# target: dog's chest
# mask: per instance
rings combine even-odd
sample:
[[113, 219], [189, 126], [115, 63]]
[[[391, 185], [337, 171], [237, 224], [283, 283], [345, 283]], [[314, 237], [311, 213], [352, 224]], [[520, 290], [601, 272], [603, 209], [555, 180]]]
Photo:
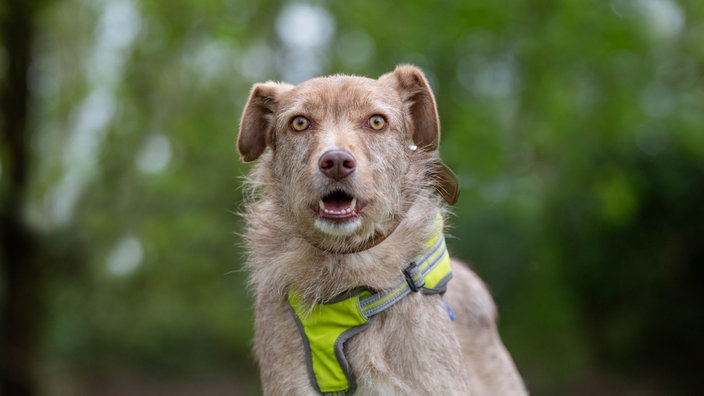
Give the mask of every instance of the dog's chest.
[[[346, 346], [346, 353], [357, 379], [357, 395], [406, 395], [410, 389], [420, 390], [424, 389], [431, 393], [444, 388], [453, 381], [461, 383], [452, 392], [462, 388], [463, 366], [460, 349], [443, 301], [439, 295], [431, 296], [417, 294], [410, 296], [372, 324], [368, 329], [349, 340]], [[443, 383], [435, 383], [437, 379], [441, 379]]]

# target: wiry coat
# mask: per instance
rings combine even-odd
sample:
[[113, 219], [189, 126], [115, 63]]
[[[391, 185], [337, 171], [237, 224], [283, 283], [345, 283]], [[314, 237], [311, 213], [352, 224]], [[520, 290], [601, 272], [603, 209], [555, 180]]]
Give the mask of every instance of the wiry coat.
[[[258, 160], [248, 179], [250, 197], [247, 208], [245, 237], [249, 251], [250, 280], [255, 296], [255, 350], [265, 395], [315, 395], [306, 367], [303, 344], [287, 302], [288, 288], [295, 287], [307, 305], [329, 301], [344, 292], [360, 287], [384, 291], [396, 285], [405, 267], [423, 251], [423, 243], [431, 237], [437, 213], [446, 211], [437, 192], [451, 190], [438, 155], [439, 125], [433, 95], [421, 71], [411, 66], [403, 66], [377, 80], [348, 76], [335, 76], [310, 80], [297, 86], [277, 83], [255, 84], [242, 118], [237, 147], [244, 161]], [[524, 386], [498, 335], [495, 324], [495, 306], [483, 283], [465, 266], [452, 261], [453, 278], [444, 297], [458, 318], [451, 322], [442, 296], [412, 293], [372, 320], [368, 328], [345, 343], [345, 350], [358, 384], [357, 395], [516, 395], [525, 394]], [[347, 220], [334, 221], [321, 217], [322, 197], [339, 188], [359, 202]], [[331, 150], [344, 150], [354, 157], [353, 173], [337, 180], [321, 172], [320, 157]], [[384, 129], [371, 129], [368, 120], [377, 115], [384, 117]], [[301, 132], [291, 126], [296, 117], [304, 117], [310, 124]]]

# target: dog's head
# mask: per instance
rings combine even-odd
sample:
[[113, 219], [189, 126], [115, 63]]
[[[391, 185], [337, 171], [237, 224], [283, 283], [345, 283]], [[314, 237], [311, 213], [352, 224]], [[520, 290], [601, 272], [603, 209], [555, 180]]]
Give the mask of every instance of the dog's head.
[[242, 117], [237, 145], [242, 160], [247, 162], [256, 160], [264, 155], [261, 166], [265, 166], [270, 178], [269, 194], [296, 224], [306, 238], [325, 246], [340, 240], [365, 241], [391, 232], [417, 198], [431, 196], [434, 187], [451, 204], [457, 199], [458, 188], [453, 175], [438, 158], [437, 151], [440, 135], [439, 123], [434, 96], [421, 70], [412, 66], [401, 66], [376, 80], [362, 77], [339, 75], [308, 80], [296, 86], [271, 82], [254, 85]]

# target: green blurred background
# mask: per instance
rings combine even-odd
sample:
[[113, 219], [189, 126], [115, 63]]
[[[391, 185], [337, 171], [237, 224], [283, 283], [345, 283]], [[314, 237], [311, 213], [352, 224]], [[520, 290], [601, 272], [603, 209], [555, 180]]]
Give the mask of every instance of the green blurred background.
[[249, 167], [239, 163], [234, 145], [240, 115], [252, 83], [273, 79], [296, 83], [313, 76], [341, 72], [376, 77], [405, 62], [423, 67], [436, 93], [443, 130], [442, 156], [458, 175], [463, 188], [448, 246], [455, 256], [469, 260], [489, 285], [500, 309], [500, 331], [533, 395], [693, 395], [702, 393], [704, 309], [704, 3], [699, 0], [507, 1], [325, 1], [5, 0], [0, 6], [2, 25], [0, 56], [1, 123], [0, 212], [2, 247], [0, 282], [0, 364], [3, 395], [257, 395], [260, 389], [250, 350], [252, 318], [240, 237], [241, 182]]

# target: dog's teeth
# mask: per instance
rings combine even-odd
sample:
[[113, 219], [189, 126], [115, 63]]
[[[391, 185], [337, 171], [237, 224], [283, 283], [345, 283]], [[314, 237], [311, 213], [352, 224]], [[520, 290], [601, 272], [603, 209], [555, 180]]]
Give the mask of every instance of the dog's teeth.
[[355, 210], [357, 202], [356, 197], [351, 199], [350, 204], [347, 208], [337, 210], [331, 209], [326, 208], [323, 199], [319, 200], [319, 208], [321, 212], [326, 214], [333, 215], [344, 215], [353, 213]]

